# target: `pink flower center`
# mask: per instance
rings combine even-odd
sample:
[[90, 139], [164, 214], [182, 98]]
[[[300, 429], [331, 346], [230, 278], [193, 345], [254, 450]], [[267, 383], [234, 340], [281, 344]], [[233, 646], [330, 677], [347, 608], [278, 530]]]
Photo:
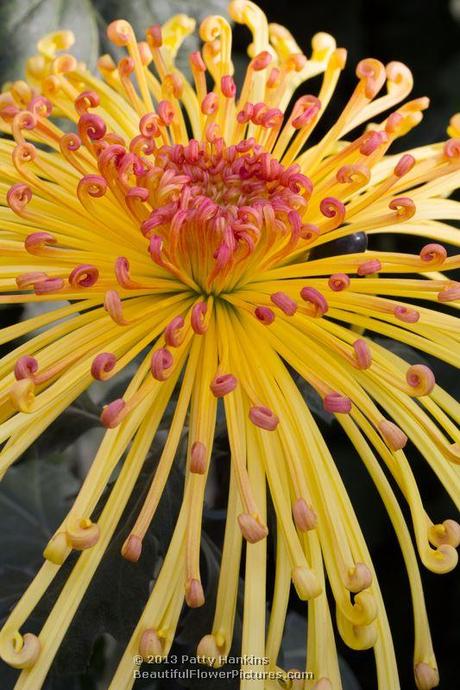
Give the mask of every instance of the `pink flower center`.
[[205, 293], [214, 291], [218, 280], [220, 290], [225, 288], [225, 277], [238, 265], [242, 271], [247, 260], [257, 247], [263, 257], [286, 246], [291, 249], [302, 236], [303, 226], [301, 218], [312, 190], [311, 181], [301, 173], [298, 165], [283, 166], [251, 138], [227, 147], [223, 139], [208, 137], [207, 141], [190, 140], [188, 144], [161, 145], [152, 138], [142, 137], [148, 158], [142, 156], [140, 151], [132, 153], [119, 144], [102, 146], [98, 156], [99, 169], [109, 188], [119, 197], [123, 195], [127, 204], [138, 218], [142, 233], [149, 239], [152, 259], [172, 272], [181, 271], [194, 279]]

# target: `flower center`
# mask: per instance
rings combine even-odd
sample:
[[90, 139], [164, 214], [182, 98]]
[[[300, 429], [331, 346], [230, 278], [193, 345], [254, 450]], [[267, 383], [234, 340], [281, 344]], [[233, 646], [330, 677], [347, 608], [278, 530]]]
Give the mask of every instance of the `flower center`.
[[[301, 222], [312, 187], [308, 178], [299, 172], [299, 166], [284, 167], [251, 138], [227, 147], [222, 137], [210, 141], [191, 140], [188, 144], [163, 145], [150, 151], [149, 159], [130, 156], [130, 174], [126, 178], [126, 154], [117, 158], [116, 167], [119, 177], [124, 170], [124, 195], [136, 199], [142, 206], [141, 231], [150, 241], [150, 252], [153, 260], [176, 275], [193, 279], [205, 294], [218, 294], [243, 282], [249, 268], [261, 268], [291, 251], [300, 238], [307, 238], [312, 229]], [[117, 153], [118, 145], [104, 150], [101, 155], [106, 160]], [[102, 169], [108, 169], [102, 160]]]

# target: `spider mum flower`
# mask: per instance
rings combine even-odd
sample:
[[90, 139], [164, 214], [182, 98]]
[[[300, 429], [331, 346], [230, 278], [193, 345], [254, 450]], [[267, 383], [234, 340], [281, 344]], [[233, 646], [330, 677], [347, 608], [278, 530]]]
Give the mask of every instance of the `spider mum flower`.
[[[460, 264], [439, 242], [459, 246], [460, 232], [442, 221], [460, 218], [459, 203], [447, 198], [460, 181], [459, 117], [452, 119], [449, 140], [400, 155], [388, 153], [393, 142], [419, 123], [428, 100], [421, 98], [399, 105], [412, 90], [411, 72], [402, 64], [366, 59], [357, 64], [357, 84], [337, 122], [311, 146], [309, 140], [333, 95], [347, 56], [328, 34], [316, 34], [307, 58], [284, 27], [268, 24], [259, 8], [246, 0], [233, 0], [229, 16], [251, 30], [250, 62], [240, 89], [233, 79], [230, 24], [222, 16], [207, 17], [199, 28], [203, 49], [190, 55], [190, 80], [174, 64], [182, 40], [194, 30], [194, 21], [183, 14], [149, 30], [141, 43], [123, 19], [108, 26], [108, 38], [127, 52], [116, 65], [108, 55], [99, 58], [100, 79], [66, 52], [74, 40], [68, 31], [46, 36], [27, 66], [26, 80], [11, 84], [0, 97], [1, 128], [10, 136], [0, 143], [1, 303], [56, 304], [56, 308], [1, 331], [2, 343], [30, 334], [29, 338], [1, 360], [1, 474], [93, 380], [108, 381], [140, 354], [143, 358], [123, 396], [101, 409], [101, 422], [108, 430], [69, 514], [45, 549], [43, 566], [7, 620], [0, 637], [1, 657], [21, 671], [16, 689], [39, 689], [118, 523], [174, 390], [179, 390], [169, 433], [145, 500], [119, 556], [135, 562], [142, 558], [142, 546], [176, 456], [188, 414], [188, 446], [182, 507], [162, 567], [110, 687], [117, 690], [133, 686], [133, 658], [168, 654], [183, 606], [200, 607], [204, 601], [199, 558], [203, 500], [212, 458], [217, 406], [224, 406], [231, 454], [227, 521], [213, 627], [198, 645], [198, 654], [218, 661], [229, 653], [232, 642], [241, 555], [245, 550], [245, 587], [242, 650], [245, 671], [260, 670], [250, 659], [267, 656], [276, 670], [290, 588], [308, 603], [308, 670], [314, 674], [316, 690], [341, 688], [335, 634], [353, 649], [374, 649], [379, 689], [399, 688], [392, 638], [379, 585], [361, 529], [331, 454], [289, 371], [296, 370], [315, 390], [351, 440], [380, 493], [400, 543], [410, 583], [415, 625], [414, 675], [419, 690], [434, 688], [438, 680], [416, 555], [409, 530], [387, 474], [393, 477], [409, 509], [419, 558], [428, 569], [441, 574], [456, 566], [460, 528], [452, 519], [436, 524], [426, 513], [404, 448], [411, 439], [455, 502], [459, 498], [460, 405], [439, 387], [426, 364], [410, 365], [371, 338], [378, 333], [459, 367], [460, 323], [443, 305], [459, 308], [460, 285], [448, 277]], [[22, 629], [26, 620], [72, 550], [82, 551], [38, 637]], [[266, 615], [267, 493], [276, 512], [276, 581], [268, 621]], [[418, 254], [367, 249], [367, 239], [386, 232], [422, 238]], [[118, 463], [122, 466], [99, 519], [93, 520], [93, 511]], [[290, 100], [300, 84], [321, 73], [320, 93]], [[326, 595], [326, 581], [335, 600], [335, 629]], [[241, 680], [241, 688], [264, 688], [264, 680]]]

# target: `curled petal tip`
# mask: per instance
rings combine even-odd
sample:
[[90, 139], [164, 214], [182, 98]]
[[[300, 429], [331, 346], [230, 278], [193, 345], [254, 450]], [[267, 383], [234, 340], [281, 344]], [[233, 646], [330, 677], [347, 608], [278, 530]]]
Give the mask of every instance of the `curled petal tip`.
[[313, 309], [313, 316], [320, 317], [327, 313], [328, 309], [328, 303], [325, 297], [316, 289], [312, 287], [305, 287], [300, 291], [300, 295], [304, 301], [308, 302], [312, 305]]
[[408, 220], [414, 216], [416, 211], [416, 207], [414, 201], [409, 197], [400, 197], [392, 200], [389, 204], [389, 209], [396, 211], [397, 218], [401, 221]]
[[273, 56], [267, 51], [263, 51], [254, 57], [250, 63], [252, 68], [256, 71], [260, 71], [268, 67], [268, 65], [272, 62]]
[[443, 264], [447, 257], [447, 251], [443, 245], [436, 243], [431, 243], [424, 246], [420, 252], [420, 257], [422, 261], [432, 264], [440, 265]]
[[134, 534], [130, 534], [124, 543], [122, 547], [121, 552], [122, 557], [129, 561], [133, 562], [137, 562], [141, 556], [142, 550], [142, 539], [138, 536]]
[[78, 518], [70, 521], [66, 530], [67, 540], [72, 547], [77, 550], [84, 550], [93, 547], [98, 542], [100, 535], [99, 526], [87, 518]]
[[439, 685], [439, 675], [437, 669], [425, 662], [420, 662], [415, 665], [414, 672], [415, 680], [418, 690], [431, 690]]
[[308, 600], [317, 597], [322, 591], [317, 577], [313, 571], [304, 566], [298, 566], [293, 569], [291, 577], [295, 588], [298, 595], [301, 600]]
[[189, 54], [189, 62], [192, 70], [194, 70], [197, 72], [206, 72], [206, 66], [204, 62], [200, 51], [195, 51]]
[[165, 340], [166, 345], [173, 347], [179, 347], [182, 342], [184, 337], [182, 331], [184, 324], [184, 320], [182, 316], [177, 316], [166, 326], [164, 334]]
[[410, 154], [404, 154], [398, 162], [394, 170], [395, 176], [399, 178], [407, 174], [414, 166], [416, 162], [414, 157]]
[[429, 531], [429, 537], [431, 542], [436, 545], [439, 546], [443, 544], [447, 544], [455, 548], [457, 548], [460, 544], [460, 524], [452, 519], [446, 519], [443, 523], [432, 526]]
[[196, 334], [203, 335], [207, 331], [208, 325], [206, 321], [207, 307], [206, 302], [199, 302], [193, 306], [191, 314], [191, 324], [193, 329]]
[[45, 559], [60, 566], [64, 562], [70, 550], [66, 533], [60, 532], [55, 534], [49, 542], [44, 550], [43, 555]]
[[[122, 256], [116, 259], [114, 267], [115, 276], [119, 285], [125, 289], [136, 289], [140, 285], [135, 281], [133, 281], [130, 274], [130, 265], [128, 259]], [[127, 196], [132, 199], [134, 196], [134, 190], [130, 189]], [[142, 192], [138, 196], [139, 199], [143, 194]], [[141, 188], [135, 190], [137, 194]]]
[[419, 396], [429, 395], [432, 391], [436, 383], [434, 374], [428, 366], [419, 364], [410, 366], [406, 374], [406, 381], [412, 389], [412, 395]]
[[195, 441], [192, 446], [190, 454], [190, 472], [197, 474], [205, 475], [207, 464], [207, 450], [205, 444], [200, 441]]
[[40, 280], [34, 284], [34, 290], [35, 294], [40, 295], [45, 295], [51, 293], [57, 292], [64, 288], [65, 284], [63, 279], [58, 277], [52, 278], [53, 277], [48, 277]]
[[444, 154], [448, 159], [453, 160], [460, 158], [460, 138], [452, 138], [446, 142], [444, 146]]
[[236, 85], [233, 78], [229, 75], [226, 75], [221, 78], [221, 86], [222, 94], [227, 98], [233, 98], [236, 93]]
[[404, 448], [408, 440], [406, 434], [394, 423], [389, 420], [382, 420], [379, 425], [379, 430], [384, 440], [392, 451], [396, 451]]
[[393, 313], [396, 319], [406, 323], [417, 323], [420, 318], [420, 313], [416, 309], [403, 305], [399, 305], [394, 308]]
[[99, 277], [99, 271], [96, 266], [86, 264], [82, 264], [75, 267], [70, 274], [68, 280], [70, 286], [76, 289], [81, 288], [89, 288], [96, 284]]
[[249, 411], [249, 417], [253, 424], [258, 427], [267, 430], [272, 431], [276, 429], [279, 423], [279, 418], [275, 415], [271, 409], [265, 406], [252, 406]]
[[365, 276], [374, 274], [379, 272], [383, 268], [381, 263], [378, 259], [375, 259], [364, 262], [358, 266], [357, 273], [360, 276]]
[[279, 291], [271, 294], [270, 298], [273, 304], [274, 304], [288, 316], [292, 316], [296, 313], [297, 309], [297, 305], [295, 301], [290, 298], [286, 293]]
[[354, 567], [350, 569], [348, 573], [347, 572], [346, 586], [348, 590], [354, 593], [358, 593], [365, 589], [369, 588], [372, 582], [372, 573], [367, 565], [363, 563], [356, 563]]
[[101, 198], [107, 192], [107, 183], [104, 177], [93, 174], [88, 174], [81, 178], [77, 187], [77, 194], [82, 204], [86, 197], [97, 198]]
[[185, 598], [187, 605], [191, 608], [198, 608], [204, 605], [205, 599], [203, 588], [201, 583], [197, 578], [193, 578], [186, 584], [185, 594]]
[[201, 657], [208, 666], [217, 667], [222, 665], [219, 661], [220, 657], [223, 656], [222, 649], [219, 649], [215, 635], [209, 634], [203, 637], [198, 644], [197, 649], [197, 655]]
[[368, 131], [361, 145], [359, 150], [361, 154], [365, 156], [369, 156], [388, 140], [388, 137], [386, 133], [381, 131]]
[[50, 59], [52, 59], [57, 51], [68, 50], [75, 42], [75, 37], [72, 31], [66, 30], [59, 31], [55, 31], [47, 34], [38, 41], [37, 46], [38, 52]]
[[316, 528], [318, 520], [316, 513], [311, 506], [309, 506], [303, 498], [298, 498], [294, 503], [292, 509], [294, 521], [297, 528], [298, 529], [305, 532]]
[[367, 369], [371, 366], [372, 362], [372, 357], [370, 349], [367, 343], [364, 339], [361, 338], [356, 340], [353, 344], [354, 353], [354, 357], [356, 365], [359, 369]]
[[107, 28], [107, 36], [111, 42], [115, 44], [118, 47], [126, 46], [134, 36], [133, 30], [130, 24], [126, 20], [120, 19], [119, 20], [115, 20], [110, 23]]
[[86, 139], [92, 142], [101, 140], [105, 136], [107, 129], [105, 122], [100, 116], [88, 113], [85, 113], [80, 116], [78, 123], [78, 133], [83, 141]]
[[270, 308], [262, 306], [257, 306], [254, 313], [259, 322], [260, 322], [264, 325], [268, 325], [272, 324], [275, 319], [275, 314]]
[[9, 398], [12, 405], [15, 410], [28, 414], [32, 412], [35, 400], [35, 384], [31, 378], [23, 378], [16, 381], [11, 387], [9, 391]]
[[3, 660], [9, 665], [14, 668], [21, 669], [28, 669], [33, 667], [37, 660], [40, 654], [41, 648], [40, 642], [37, 636], [31, 633], [27, 633], [22, 636], [19, 632], [15, 632], [9, 640], [2, 640], [0, 647], [0, 653]]
[[212, 381], [210, 385], [211, 390], [214, 396], [218, 398], [223, 397], [233, 391], [236, 387], [238, 383], [237, 379], [234, 375], [230, 374], [218, 374]]
[[74, 102], [74, 106], [78, 114], [80, 115], [88, 111], [89, 108], [95, 108], [99, 106], [100, 102], [99, 94], [93, 90], [89, 90], [82, 92], [75, 98]]
[[460, 300], [460, 283], [451, 283], [450, 285], [442, 290], [438, 294], [438, 301], [443, 303]]
[[327, 394], [323, 400], [323, 406], [325, 410], [330, 413], [340, 413], [347, 414], [351, 411], [352, 407], [352, 402], [348, 397], [344, 396], [337, 392], [334, 392]]
[[356, 164], [354, 165], [346, 165], [341, 167], [336, 174], [336, 179], [338, 182], [343, 184], [348, 183], [348, 184], [355, 183], [363, 185], [370, 181], [370, 169], [366, 166]]
[[38, 271], [29, 272], [20, 274], [16, 277], [16, 284], [19, 289], [27, 289], [34, 286], [37, 281], [41, 281], [46, 279], [46, 274]]
[[172, 124], [176, 116], [176, 112], [172, 104], [169, 100], [163, 100], [158, 103], [157, 108], [157, 112], [161, 122], [164, 126], [168, 126]]
[[338, 199], [334, 197], [325, 197], [320, 203], [320, 211], [326, 218], [335, 220], [335, 227], [338, 227], [343, 221], [345, 217], [346, 211], [345, 205]]
[[373, 593], [369, 589], [364, 589], [354, 595], [353, 612], [353, 624], [359, 627], [369, 625], [376, 619], [378, 612], [377, 602]]
[[151, 657], [161, 657], [163, 654], [163, 649], [161, 641], [155, 629], [149, 628], [144, 630], [140, 638], [139, 645], [139, 653], [146, 661]]
[[141, 118], [139, 122], [139, 130], [142, 136], [143, 136], [147, 139], [151, 139], [157, 137], [161, 135], [159, 116], [155, 113], [145, 113]]
[[38, 368], [38, 364], [37, 360], [33, 357], [26, 355], [19, 357], [16, 363], [14, 369], [14, 374], [16, 379], [19, 380], [30, 378], [37, 372]]
[[155, 24], [148, 28], [146, 33], [149, 44], [152, 48], [157, 48], [161, 47], [163, 43], [162, 34], [162, 29], [160, 24]]
[[303, 224], [300, 230], [300, 235], [302, 239], [309, 243], [313, 242], [320, 234], [320, 230], [318, 226], [314, 224]]
[[153, 378], [159, 381], [165, 381], [169, 377], [174, 361], [172, 354], [167, 348], [161, 348], [153, 353], [151, 361], [151, 371]]
[[246, 513], [243, 513], [238, 516], [238, 522], [242, 533], [245, 539], [250, 543], [255, 543], [265, 538], [268, 534], [268, 528], [257, 519], [251, 515]]
[[433, 572], [437, 574], [443, 574], [451, 572], [457, 565], [458, 561], [458, 553], [455, 547], [448, 543], [442, 543], [434, 549], [428, 546], [425, 553], [421, 553], [421, 557], [426, 567]]
[[349, 276], [343, 273], [336, 273], [332, 274], [328, 280], [328, 285], [331, 290], [335, 292], [341, 291], [349, 287], [350, 283], [350, 279]]
[[91, 375], [97, 380], [105, 380], [116, 365], [117, 360], [115, 355], [111, 353], [101, 353], [96, 356], [92, 363], [91, 368]]
[[122, 399], [116, 399], [104, 407], [100, 417], [102, 425], [108, 428], [115, 428], [121, 421], [123, 411], [126, 406], [126, 402]]
[[76, 133], [69, 133], [62, 136], [59, 141], [59, 144], [62, 152], [65, 154], [65, 152], [72, 152], [77, 151], [81, 146], [81, 140]]
[[385, 66], [379, 61], [373, 58], [365, 58], [358, 63], [356, 70], [356, 76], [360, 79], [365, 96], [369, 99], [373, 99], [380, 90], [385, 82], [386, 76]]
[[26, 251], [32, 255], [37, 254], [42, 250], [49, 244], [56, 244], [57, 242], [56, 238], [52, 234], [48, 232], [44, 232], [40, 231], [40, 232], [31, 233], [25, 238], [24, 245]]

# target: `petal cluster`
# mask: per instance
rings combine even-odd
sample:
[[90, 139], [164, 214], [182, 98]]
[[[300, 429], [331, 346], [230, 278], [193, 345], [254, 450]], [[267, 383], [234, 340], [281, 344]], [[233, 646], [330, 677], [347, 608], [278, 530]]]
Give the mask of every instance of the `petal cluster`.
[[[196, 652], [218, 666], [232, 647], [241, 563], [244, 555], [243, 667], [242, 690], [272, 687], [264, 679], [248, 680], [259, 658], [268, 657], [270, 671], [276, 671], [291, 588], [308, 603], [307, 670], [314, 674], [313, 690], [341, 689], [336, 636], [353, 649], [374, 649], [378, 690], [400, 688], [390, 627], [370, 554], [337, 466], [292, 373], [300, 375], [318, 395], [326, 413], [334, 415], [376, 486], [399, 540], [410, 584], [415, 630], [414, 675], [418, 690], [436, 688], [439, 678], [431, 641], [416, 553], [426, 568], [441, 574], [456, 567], [460, 528], [453, 519], [439, 520], [427, 514], [405, 449], [415, 444], [457, 507], [460, 495], [460, 404], [437, 384], [424, 353], [459, 368], [460, 325], [453, 311], [460, 305], [460, 284], [449, 275], [460, 266], [460, 232], [446, 221], [460, 219], [460, 203], [447, 197], [460, 183], [460, 123], [453, 116], [446, 141], [394, 156], [389, 147], [422, 120], [427, 98], [404, 102], [412, 88], [412, 74], [402, 63], [365, 59], [356, 66], [356, 85], [342, 112], [322, 136], [316, 128], [331, 101], [347, 56], [328, 33], [315, 35], [307, 58], [285, 27], [268, 23], [260, 8], [247, 0], [232, 0], [229, 17], [252, 32], [248, 66], [241, 87], [236, 86], [231, 55], [232, 27], [224, 17], [208, 16], [198, 28], [203, 47], [189, 56], [189, 76], [178, 69], [174, 58], [196, 22], [183, 14], [148, 29], [141, 42], [123, 19], [108, 26], [108, 38], [125, 53], [116, 64], [108, 54], [98, 60], [99, 78], [71, 55], [72, 33], [63, 31], [43, 38], [23, 80], [10, 84], [0, 96], [0, 129], [8, 135], [0, 141], [0, 304], [26, 303], [53, 307], [0, 332], [0, 342], [14, 345], [0, 361], [0, 476], [92, 381], [108, 382], [132, 362], [137, 366], [126, 391], [100, 410], [105, 436], [68, 516], [45, 547], [43, 565], [0, 632], [0, 656], [20, 672], [16, 690], [38, 690], [120, 520], [170, 402], [174, 410], [159, 462], [120, 555], [136, 564], [174, 463], [181, 464], [181, 440], [187, 438], [182, 504], [162, 566], [109, 689], [132, 688], [135, 658], [169, 654], [183, 607], [202, 607], [206, 595], [200, 567], [202, 512], [213, 456], [218, 405], [224, 409], [230, 450], [227, 518], [213, 625]], [[39, 635], [20, 631], [73, 549], [81, 553]], [[267, 613], [268, 498], [276, 511], [276, 568], [274, 593]], [[410, 365], [374, 335], [412, 346], [421, 360]], [[402, 236], [415, 251], [382, 251], [376, 239], [383, 234]], [[320, 92], [292, 100], [299, 85], [322, 74]], [[119, 472], [97, 521], [94, 510], [116, 468]], [[409, 507], [415, 547], [399, 501]], [[333, 593], [335, 625], [326, 588]]]

